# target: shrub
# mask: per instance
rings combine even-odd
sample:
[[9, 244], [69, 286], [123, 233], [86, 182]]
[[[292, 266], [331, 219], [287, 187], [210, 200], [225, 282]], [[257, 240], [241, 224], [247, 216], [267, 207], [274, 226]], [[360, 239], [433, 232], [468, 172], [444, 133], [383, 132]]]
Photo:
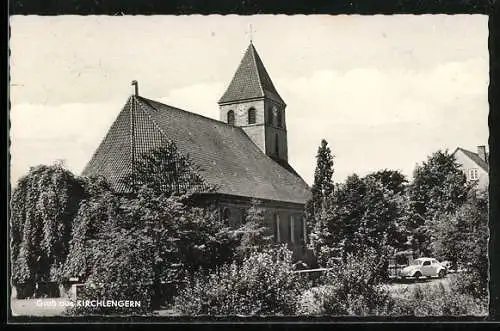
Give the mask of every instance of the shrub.
[[150, 250], [141, 237], [134, 233], [127, 233], [122, 230], [110, 230], [107, 238], [93, 242], [100, 247], [92, 251], [94, 255], [93, 259], [94, 263], [92, 272], [86, 281], [82, 290], [78, 295], [78, 300], [125, 300], [140, 301], [140, 307], [92, 307], [78, 306], [70, 307], [68, 313], [72, 315], [115, 314], [142, 314], [151, 310], [152, 287], [152, 269], [149, 263], [150, 259]]
[[464, 273], [458, 274], [459, 278], [452, 281], [452, 285], [458, 292], [463, 294], [467, 294], [479, 299], [486, 298], [488, 297], [488, 285], [487, 274], [485, 278], [484, 275], [475, 269], [471, 269]]
[[207, 276], [197, 274], [174, 300], [174, 309], [185, 315], [294, 315], [298, 298], [300, 294], [302, 281], [297, 274], [292, 273], [293, 269], [291, 261], [292, 253], [283, 247], [265, 252], [254, 252], [239, 265], [234, 262], [220, 267], [218, 271]]
[[323, 278], [323, 285], [307, 291], [302, 294], [298, 309], [299, 314], [311, 315], [351, 315], [355, 316], [378, 315], [385, 314], [391, 307], [393, 301], [388, 292], [381, 287], [376, 278], [377, 272], [377, 267], [373, 262], [372, 257], [367, 254], [363, 257], [348, 256], [347, 260], [331, 265], [331, 268]]
[[395, 302], [390, 314], [396, 316], [406, 315], [415, 316], [484, 316], [488, 314], [488, 303], [486, 299], [479, 299], [467, 294], [458, 292], [456, 288], [453, 284], [448, 288], [440, 284], [428, 286], [422, 286], [418, 285], [412, 288], [406, 288], [401, 290], [394, 294], [394, 298]]

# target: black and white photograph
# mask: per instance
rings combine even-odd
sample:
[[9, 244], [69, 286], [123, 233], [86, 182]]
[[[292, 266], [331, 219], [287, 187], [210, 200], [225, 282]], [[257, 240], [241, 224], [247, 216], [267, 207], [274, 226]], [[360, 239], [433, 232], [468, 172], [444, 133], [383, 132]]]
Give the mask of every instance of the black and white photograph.
[[70, 320], [87, 316], [176, 318], [345, 317], [487, 317], [489, 313], [488, 214], [489, 161], [488, 92], [489, 81], [488, 16], [479, 14], [441, 15], [260, 15], [44, 16], [10, 16], [9, 64], [10, 138], [9, 247], [10, 310], [13, 317], [56, 317]]

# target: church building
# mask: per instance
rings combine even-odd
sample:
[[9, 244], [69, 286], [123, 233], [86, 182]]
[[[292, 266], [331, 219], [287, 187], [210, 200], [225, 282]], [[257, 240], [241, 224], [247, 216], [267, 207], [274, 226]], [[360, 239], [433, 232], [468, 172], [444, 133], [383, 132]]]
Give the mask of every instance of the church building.
[[123, 190], [119, 179], [131, 172], [133, 160], [149, 150], [171, 141], [175, 143], [179, 151], [190, 158], [193, 163], [200, 168], [199, 172], [206, 182], [217, 188], [214, 193], [200, 193], [200, 197], [216, 203], [222, 215], [234, 227], [244, 221], [244, 214], [253, 199], [258, 199], [265, 210], [265, 222], [277, 242], [288, 242], [295, 251], [303, 251], [305, 238], [304, 205], [310, 197], [310, 187], [288, 163], [288, 147], [286, 119], [286, 104], [277, 91], [254, 46], [250, 43], [227, 89], [219, 101], [220, 119], [216, 120], [139, 96], [137, 90], [128, 100], [82, 173], [85, 176], [103, 175], [117, 191]]

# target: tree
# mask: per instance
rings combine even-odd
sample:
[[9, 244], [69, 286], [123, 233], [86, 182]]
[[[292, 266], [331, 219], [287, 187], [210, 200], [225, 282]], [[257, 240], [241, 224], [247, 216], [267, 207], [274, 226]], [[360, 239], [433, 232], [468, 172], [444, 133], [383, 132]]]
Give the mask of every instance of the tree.
[[317, 161], [314, 178], [314, 183], [311, 189], [312, 197], [306, 204], [306, 214], [310, 220], [314, 219], [314, 215], [323, 207], [326, 200], [334, 193], [334, 186], [332, 178], [334, 172], [333, 167], [333, 156], [326, 140], [322, 139], [321, 143], [316, 156]]
[[10, 219], [11, 241], [12, 279], [14, 284], [29, 282], [51, 281], [58, 280], [60, 270], [66, 259], [69, 249], [73, 219], [85, 194], [82, 181], [60, 165], [56, 164], [51, 166], [41, 165], [31, 168], [28, 174], [21, 178], [13, 192], [10, 204], [11, 215]]
[[405, 184], [406, 178], [398, 171], [384, 170], [370, 174], [363, 178], [356, 175], [349, 176], [344, 184], [337, 185], [334, 193], [331, 197], [327, 207], [318, 216], [318, 220], [311, 235], [312, 248], [321, 265], [325, 266], [332, 257], [344, 258], [349, 254], [357, 254], [368, 249], [374, 249], [379, 258], [386, 257], [388, 250], [400, 248], [406, 240], [404, 225], [406, 213]]
[[437, 257], [443, 259], [449, 260], [455, 264], [459, 262], [467, 266], [468, 274], [464, 276], [465, 280], [460, 284], [465, 292], [476, 297], [486, 297], [488, 292], [488, 196], [486, 192], [482, 191], [470, 196], [468, 200], [452, 215], [445, 215], [437, 228], [436, 239], [431, 245]]
[[273, 235], [269, 233], [268, 228], [265, 223], [264, 213], [265, 211], [261, 205], [261, 201], [253, 199], [250, 206], [247, 210], [245, 217], [245, 221], [235, 232], [239, 241], [239, 245], [237, 248], [238, 260], [242, 260], [253, 252], [263, 251], [273, 245]]
[[411, 220], [408, 225], [412, 229], [413, 235], [413, 246], [423, 254], [427, 255], [431, 254], [431, 243], [436, 239], [435, 234], [443, 215], [451, 215], [465, 202], [470, 191], [471, 186], [467, 184], [466, 178], [455, 159], [454, 155], [450, 154], [446, 151], [437, 151], [428, 157], [427, 161], [422, 164], [417, 166], [414, 172], [414, 178], [409, 189], [409, 194], [411, 213]]
[[[387, 176], [390, 172], [386, 170], [368, 175], [361, 179], [356, 176], [350, 176], [335, 202], [336, 214], [341, 223], [341, 231], [344, 242], [344, 254], [354, 254], [367, 248], [373, 248], [380, 256], [384, 255], [383, 250], [388, 247], [395, 248], [401, 246], [405, 240], [401, 224], [404, 218], [404, 180], [404, 176], [397, 172], [392, 172], [392, 176]], [[391, 177], [398, 178], [397, 183], [391, 182], [386, 182], [382, 179]]]
[[142, 154], [133, 164], [133, 171], [121, 180], [128, 190], [137, 195], [148, 190], [150, 194], [155, 197], [176, 195], [178, 196], [189, 193], [213, 190], [199, 174], [200, 169], [192, 163], [188, 155], [184, 155], [178, 151], [176, 144], [172, 141], [168, 141], [163, 145]]
[[309, 239], [308, 246], [313, 252], [317, 259], [320, 265], [326, 261], [323, 259], [330, 255], [332, 245], [333, 237], [329, 231], [329, 226], [327, 217], [328, 203], [332, 198], [334, 191], [334, 186], [332, 178], [334, 172], [333, 167], [333, 156], [326, 140], [322, 139], [321, 143], [316, 156], [316, 165], [314, 181], [311, 191], [312, 196], [306, 203], [305, 210], [306, 222], [307, 226], [306, 231], [306, 235]]
[[111, 190], [109, 185], [103, 177], [96, 178], [84, 178], [85, 185], [85, 189], [87, 193], [87, 198], [81, 202], [79, 210], [74, 219], [69, 252], [62, 271], [62, 278], [67, 279], [73, 277], [77, 277], [81, 280], [85, 281], [91, 274], [95, 272], [94, 268], [98, 263], [98, 256], [103, 249], [102, 244], [103, 239], [102, 234], [109, 234], [112, 230], [118, 226], [118, 220], [121, 214], [121, 205], [122, 199]]
[[[199, 190], [208, 191], [212, 189], [203, 179], [192, 165], [188, 157], [179, 153], [175, 144], [169, 143], [143, 155], [134, 166], [135, 171], [123, 179], [131, 193], [123, 196], [117, 200], [105, 190], [84, 204], [81, 213], [88, 221], [82, 223], [78, 229], [81, 233], [75, 236], [75, 263], [67, 268], [87, 276], [87, 292], [102, 295], [106, 294], [110, 297], [116, 294], [117, 289], [130, 288], [140, 291], [147, 287], [151, 297], [151, 308], [161, 305], [162, 293], [162, 283], [171, 282], [174, 286], [188, 275], [201, 269], [206, 270], [224, 263], [233, 258], [235, 242], [214, 207], [203, 208], [193, 207], [191, 195]], [[90, 251], [93, 257], [87, 265], [78, 261], [88, 261], [77, 251], [79, 246], [90, 247], [98, 251]], [[106, 222], [101, 231], [93, 232], [89, 226], [95, 216]], [[117, 277], [112, 274], [126, 268], [126, 277]], [[127, 249], [121, 243], [132, 243], [131, 248]], [[90, 281], [98, 281], [98, 286], [91, 287]], [[109, 242], [115, 242], [117, 246], [109, 249]], [[104, 250], [114, 251], [112, 258]]]

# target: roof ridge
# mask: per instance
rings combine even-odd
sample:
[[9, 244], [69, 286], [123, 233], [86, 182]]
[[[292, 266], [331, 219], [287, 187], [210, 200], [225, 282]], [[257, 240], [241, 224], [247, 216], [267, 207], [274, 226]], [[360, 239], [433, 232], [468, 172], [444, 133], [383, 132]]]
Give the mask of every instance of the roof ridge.
[[214, 122], [220, 125], [232, 128], [239, 128], [239, 127], [231, 125], [222, 121], [206, 116], [193, 112], [188, 111], [184, 109], [173, 106], [154, 100], [139, 96], [138, 99], [141, 99], [151, 107], [159, 111], [157, 108], [149, 103], [150, 101], [153, 102], [158, 103], [162, 105], [176, 110], [181, 111], [194, 116], [203, 118], [204, 119]]
[[265, 92], [263, 86], [262, 78], [260, 74], [259, 69], [257, 62], [257, 58], [256, 58], [258, 55], [255, 48], [252, 43], [251, 43], [249, 47], [252, 51], [252, 55], [254, 66], [257, 76], [260, 90], [263, 96], [265, 96]]

